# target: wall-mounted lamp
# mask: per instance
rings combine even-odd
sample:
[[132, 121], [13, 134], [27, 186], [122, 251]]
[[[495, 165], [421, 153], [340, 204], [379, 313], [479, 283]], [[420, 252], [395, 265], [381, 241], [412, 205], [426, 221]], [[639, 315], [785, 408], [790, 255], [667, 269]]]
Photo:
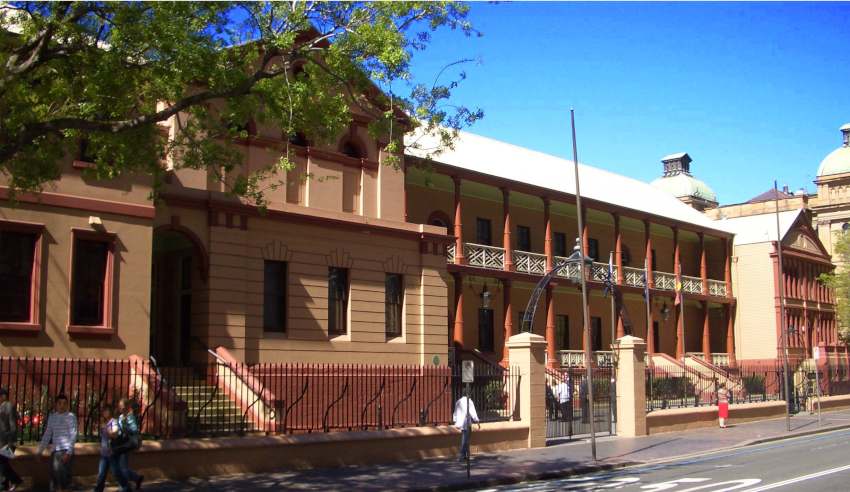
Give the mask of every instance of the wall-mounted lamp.
[[485, 283], [482, 291], [480, 295], [482, 308], [489, 309], [491, 301], [492, 295], [488, 290], [487, 284]]
[[662, 307], [660, 311], [663, 320], [666, 321], [669, 319], [670, 311], [670, 309], [665, 302]]

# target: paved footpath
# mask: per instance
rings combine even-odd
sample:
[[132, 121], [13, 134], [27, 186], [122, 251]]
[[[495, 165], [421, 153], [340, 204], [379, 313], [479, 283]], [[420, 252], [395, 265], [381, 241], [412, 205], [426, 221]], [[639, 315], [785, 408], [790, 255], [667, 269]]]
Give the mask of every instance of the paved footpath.
[[513, 483], [528, 480], [560, 477], [599, 470], [675, 458], [720, 449], [736, 447], [838, 428], [850, 428], [850, 411], [823, 412], [822, 425], [818, 426], [816, 416], [804, 413], [791, 417], [791, 433], [786, 432], [785, 418], [737, 425], [726, 429], [713, 428], [633, 438], [604, 437], [597, 440], [598, 460], [595, 464], [591, 458], [589, 441], [583, 440], [551, 445], [541, 449], [511, 451], [473, 456], [472, 476], [467, 480], [465, 464], [453, 459], [434, 459], [382, 465], [299, 471], [282, 470], [278, 472], [197, 478], [181, 482], [165, 481], [145, 485], [144, 490], [171, 492], [212, 489], [233, 491], [286, 490], [454, 490], [484, 487], [490, 485]]

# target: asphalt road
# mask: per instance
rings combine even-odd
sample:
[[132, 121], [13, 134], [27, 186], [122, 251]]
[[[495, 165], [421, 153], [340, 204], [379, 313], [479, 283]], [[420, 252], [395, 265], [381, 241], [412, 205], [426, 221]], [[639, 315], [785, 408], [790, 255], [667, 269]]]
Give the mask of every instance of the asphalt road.
[[560, 490], [577, 491], [618, 490], [626, 492], [726, 492], [730, 491], [747, 492], [775, 491], [838, 492], [850, 492], [850, 429], [828, 433], [796, 438], [731, 450], [684, 458], [666, 462], [627, 468], [616, 471], [569, 478], [519, 484], [485, 490], [502, 491], [512, 490], [533, 491], [551, 491]]

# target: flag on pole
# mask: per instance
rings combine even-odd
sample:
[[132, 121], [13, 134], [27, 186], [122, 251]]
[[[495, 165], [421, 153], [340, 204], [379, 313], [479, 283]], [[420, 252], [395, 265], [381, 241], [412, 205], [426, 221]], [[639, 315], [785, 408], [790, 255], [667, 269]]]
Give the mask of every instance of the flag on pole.
[[674, 305], [679, 306], [682, 302], [682, 287], [681, 268], [680, 264], [676, 270], [675, 281], [675, 296]]
[[645, 301], [648, 305], [650, 302], [649, 274], [648, 263], [645, 258], [645, 265], [643, 278], [644, 288], [644, 293], [643, 291]]

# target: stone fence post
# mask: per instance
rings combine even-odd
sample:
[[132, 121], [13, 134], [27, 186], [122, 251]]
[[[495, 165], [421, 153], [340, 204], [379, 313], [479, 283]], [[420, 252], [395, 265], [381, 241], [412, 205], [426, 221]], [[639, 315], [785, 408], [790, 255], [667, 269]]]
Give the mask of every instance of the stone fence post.
[[544, 447], [546, 443], [546, 430], [545, 361], [546, 341], [543, 337], [527, 332], [511, 336], [507, 342], [508, 358], [511, 367], [516, 367], [520, 374], [519, 389], [515, 406], [519, 412], [519, 420], [529, 426], [528, 443], [528, 448]]
[[645, 375], [645, 343], [642, 339], [628, 335], [617, 340], [618, 357], [616, 394], [618, 431], [618, 436], [627, 437], [643, 436], [647, 434], [646, 412]]

